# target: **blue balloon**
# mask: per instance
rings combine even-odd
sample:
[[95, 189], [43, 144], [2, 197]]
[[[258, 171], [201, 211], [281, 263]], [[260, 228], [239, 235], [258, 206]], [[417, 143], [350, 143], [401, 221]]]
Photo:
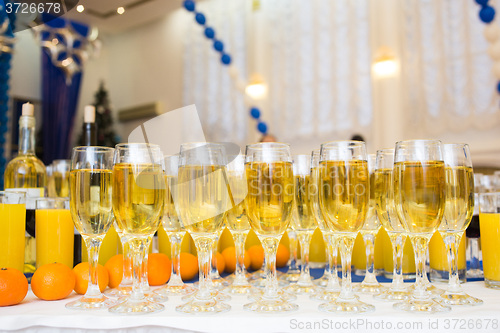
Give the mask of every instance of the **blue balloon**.
[[497, 87], [497, 90], [500, 94], [500, 82], [499, 80]]
[[487, 5], [489, 0], [475, 0], [477, 4], [482, 5], [480, 6], [485, 6]]
[[205, 36], [210, 39], [213, 39], [215, 36], [215, 32], [213, 28], [209, 27], [207, 27], [204, 32]]
[[204, 15], [205, 14], [200, 13], [196, 13], [195, 18], [196, 22], [201, 25], [204, 25], [206, 23], [206, 19]]
[[4, 138], [3, 132], [0, 136], [0, 144], [4, 144], [6, 141], [5, 136]]
[[0, 133], [4, 133], [7, 132], [8, 128], [6, 123], [2, 123], [0, 126]]
[[219, 41], [220, 40], [215, 40], [213, 45], [215, 50], [219, 52], [222, 52], [224, 48], [224, 46], [223, 42]]
[[7, 114], [3, 113], [5, 114], [1, 114], [0, 117], [0, 123], [4, 124], [8, 122], [8, 118]]
[[482, 7], [479, 13], [480, 20], [487, 24], [492, 22], [495, 16], [495, 9], [492, 7], [487, 5], [483, 7]]
[[259, 119], [261, 114], [260, 110], [256, 107], [252, 107], [250, 111], [250, 113], [251, 117], [255, 119]]
[[0, 147], [0, 155], [3, 155], [4, 153], [4, 148], [2, 147]]
[[195, 2], [191, 0], [185, 0], [183, 4], [185, 9], [191, 12], [193, 12], [195, 9]]
[[268, 125], [264, 122], [259, 122], [257, 126], [258, 131], [263, 134], [266, 134], [268, 129], [267, 126]]
[[229, 65], [231, 63], [231, 59], [230, 55], [226, 54], [223, 54], [221, 57], [221, 62], [225, 65]]

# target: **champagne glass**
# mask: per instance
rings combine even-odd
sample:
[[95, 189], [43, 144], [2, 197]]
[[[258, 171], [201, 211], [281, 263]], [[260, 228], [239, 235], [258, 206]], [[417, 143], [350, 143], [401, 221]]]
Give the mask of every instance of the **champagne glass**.
[[374, 174], [376, 158], [376, 154], [368, 154], [368, 160], [367, 158], [370, 183], [370, 188], [369, 205], [365, 221], [360, 232], [363, 238], [366, 248], [366, 271], [364, 280], [353, 288], [355, 292], [375, 294], [382, 292], [385, 288], [377, 281], [374, 267], [375, 255], [375, 237], [381, 227], [381, 223], [377, 217], [374, 192], [375, 188], [374, 184], [375, 174]]
[[286, 291], [293, 294], [313, 294], [317, 292], [316, 285], [313, 284], [310, 274], [309, 263], [309, 248], [312, 235], [317, 226], [312, 210], [312, 199], [311, 176], [311, 155], [293, 155], [293, 171], [295, 183], [295, 205], [297, 217], [291, 220], [291, 227], [297, 234], [301, 248], [301, 273], [297, 282], [292, 284], [285, 288]]
[[377, 299], [390, 301], [405, 300], [409, 297], [409, 293], [404, 284], [403, 273], [403, 251], [406, 238], [405, 228], [398, 217], [394, 203], [393, 169], [394, 163], [394, 149], [382, 149], [377, 152], [375, 171], [374, 192], [376, 208], [378, 217], [382, 225], [386, 230], [392, 245], [393, 253], [393, 263], [394, 265], [392, 282], [390, 288], [374, 296]]
[[130, 244], [125, 235], [116, 222], [116, 219], [114, 219], [114, 226], [120, 239], [122, 245], [123, 261], [123, 270], [122, 279], [118, 287], [106, 290], [104, 293], [106, 296], [113, 297], [124, 297], [130, 295], [132, 291], [133, 280], [132, 267], [132, 253], [130, 249]]
[[[226, 226], [226, 219], [224, 219], [222, 224], [219, 230], [217, 231], [215, 240], [212, 245], [211, 264], [210, 278], [212, 282], [211, 287], [218, 290], [222, 290], [230, 285], [229, 281], [221, 277], [220, 273], [218, 271], [217, 260], [218, 244], [223, 231]], [[231, 298], [227, 298], [224, 300], [228, 300]]]
[[199, 264], [199, 289], [187, 303], [176, 307], [177, 311], [187, 313], [216, 313], [230, 311], [230, 306], [217, 299], [219, 293], [215, 290], [211, 290], [211, 279], [210, 274], [212, 249], [218, 233], [222, 228], [226, 211], [232, 208], [231, 201], [228, 191], [225, 166], [226, 162], [226, 155], [224, 146], [214, 143], [187, 143], [181, 145], [178, 176], [178, 195], [179, 201], [177, 206], [186, 230], [189, 231], [195, 242], [198, 254]]
[[97, 309], [106, 308], [114, 304], [114, 300], [109, 299], [101, 293], [98, 284], [98, 272], [97, 268], [100, 245], [113, 222], [112, 199], [112, 173], [114, 149], [103, 147], [75, 147], [72, 153], [72, 164], [70, 174], [70, 212], [76, 228], [82, 236], [87, 247], [90, 267], [89, 272], [89, 284], [85, 295], [78, 300], [66, 304], [66, 308], [79, 310], [86, 309]]
[[319, 205], [319, 190], [318, 186], [319, 176], [320, 149], [317, 149], [312, 152], [311, 163], [311, 181], [312, 187], [311, 196], [311, 206], [314, 217], [323, 235], [326, 246], [329, 263], [325, 270], [325, 275], [327, 278], [327, 284], [324, 289], [319, 291], [315, 294], [311, 295], [311, 299], [328, 301], [336, 299], [339, 295], [341, 288], [337, 270], [337, 264], [338, 242], [339, 238], [336, 233], [331, 231], [324, 218]]
[[245, 170], [245, 155], [230, 156], [230, 161], [227, 166], [227, 173], [230, 191], [234, 201], [235, 206], [227, 212], [226, 218], [227, 222], [227, 226], [231, 233], [235, 242], [236, 258], [236, 269], [234, 274], [234, 278], [231, 285], [224, 290], [229, 293], [236, 294], [244, 294], [252, 292], [253, 288], [248, 281], [245, 274], [244, 258], [245, 250], [245, 242], [250, 229], [250, 223], [247, 216], [245, 199], [248, 193], [247, 186], [247, 182]]
[[444, 241], [448, 255], [449, 273], [449, 282], [446, 291], [437, 299], [439, 303], [450, 305], [479, 305], [484, 302], [477, 298], [467, 295], [463, 290], [460, 284], [458, 273], [458, 266], [457, 262], [459, 245], [462, 237], [471, 220], [474, 209], [474, 179], [469, 147], [467, 144], [444, 144], [443, 146], [446, 180], [446, 201], [444, 215], [444, 219], [438, 229]]
[[113, 173], [113, 209], [118, 229], [122, 232], [130, 247], [132, 253], [133, 277], [132, 293], [125, 301], [109, 309], [111, 313], [128, 314], [141, 314], [157, 312], [164, 310], [164, 306], [147, 299], [141, 286], [141, 280], [143, 265], [143, 256], [147, 250], [148, 238], [153, 236], [160, 224], [163, 213], [165, 190], [163, 167], [163, 158], [158, 145], [142, 143], [116, 144], [115, 151]]
[[246, 146], [246, 171], [248, 187], [248, 194], [246, 200], [247, 215], [251, 225], [261, 241], [265, 250], [266, 278], [266, 285], [263, 296], [248, 304], [244, 305], [245, 310], [264, 313], [278, 313], [297, 310], [299, 306], [288, 302], [287, 298], [278, 292], [278, 282], [276, 272], [276, 254], [280, 239], [290, 223], [294, 198], [293, 170], [289, 145], [282, 143], [259, 143]]
[[319, 309], [326, 312], [345, 313], [360, 313], [374, 311], [376, 307], [358, 300], [352, 289], [351, 274], [351, 259], [355, 238], [362, 227], [366, 217], [369, 204], [369, 176], [365, 143], [358, 141], [339, 141], [322, 144], [319, 171], [319, 200], [321, 212], [331, 231], [337, 233], [340, 238], [340, 247], [342, 259], [342, 287], [338, 298], [329, 302], [320, 305]]
[[154, 292], [162, 296], [188, 295], [196, 290], [194, 288], [184, 283], [180, 275], [180, 257], [182, 240], [186, 233], [184, 225], [177, 208], [178, 202], [178, 175], [179, 155], [165, 156], [165, 186], [166, 184], [165, 195], [164, 212], [162, 221], [162, 225], [168, 236], [171, 244], [171, 275], [167, 285], [156, 290]]
[[416, 267], [416, 279], [414, 291], [408, 300], [394, 304], [394, 308], [410, 312], [442, 312], [451, 310], [450, 306], [443, 306], [432, 299], [430, 294], [427, 290], [424, 278], [425, 274], [425, 263], [429, 240], [442, 222], [445, 208], [446, 194], [445, 167], [443, 159], [443, 147], [441, 142], [437, 140], [409, 140], [396, 143], [394, 171], [394, 198], [397, 213], [414, 247]]

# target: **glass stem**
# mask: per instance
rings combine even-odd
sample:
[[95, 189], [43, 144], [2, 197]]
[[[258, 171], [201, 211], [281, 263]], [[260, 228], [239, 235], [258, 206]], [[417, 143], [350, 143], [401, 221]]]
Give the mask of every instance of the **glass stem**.
[[217, 235], [211, 246], [212, 246], [211, 251], [211, 279], [216, 279], [220, 277], [220, 275], [217, 268], [217, 253], [218, 247], [219, 235]]
[[403, 254], [404, 244], [406, 239], [405, 235], [399, 233], [395, 235], [390, 234], [390, 236], [393, 247], [393, 259], [394, 265], [393, 276], [393, 280], [391, 285], [391, 289], [397, 291], [405, 289], [404, 285], [403, 270]]
[[297, 265], [298, 259], [298, 252], [297, 250], [298, 246], [297, 235], [295, 231], [289, 229], [288, 233], [290, 249], [290, 265], [289, 270], [292, 271], [297, 271], [298, 269]]
[[470, 269], [473, 270], [479, 270], [481, 269], [480, 265], [479, 252], [479, 245], [478, 238], [469, 238], [470, 258]]
[[236, 257], [236, 261], [235, 278], [233, 284], [237, 285], [240, 284], [248, 284], [245, 275], [244, 257], [245, 251], [245, 242], [248, 232], [233, 232], [233, 236], [235, 243]]
[[89, 298], [94, 297], [99, 297], [101, 294], [98, 283], [98, 265], [99, 251], [102, 240], [98, 238], [83, 237], [88, 251], [88, 257], [90, 261], [89, 264], [89, 284], [85, 296]]
[[172, 233], [169, 238], [171, 243], [172, 273], [170, 279], [168, 283], [169, 286], [182, 286], [183, 282], [180, 273], [180, 256], [181, 250], [182, 236], [176, 233]]
[[148, 256], [150, 245], [152, 241], [152, 237], [148, 237], [146, 241], [145, 245], [143, 248], [143, 254], [142, 252], [143, 257], [142, 266], [141, 280], [141, 284], [144, 292], [149, 290], [148, 273]]
[[451, 234], [446, 234], [444, 238], [444, 242], [446, 247], [449, 267], [449, 281], [448, 285], [447, 292], [456, 293], [461, 293], [462, 291], [459, 280], [458, 267], [458, 250], [460, 242], [462, 235], [461, 233], [455, 233]]
[[199, 290], [195, 297], [198, 299], [211, 299], [211, 268], [213, 244], [216, 241], [209, 238], [203, 238], [205, 237], [195, 239], [198, 254], [199, 266]]
[[325, 269], [324, 274], [328, 277], [329, 281], [333, 278], [333, 254], [333, 245], [330, 238], [331, 238], [329, 234], [324, 234], [324, 241], [326, 249], [326, 253], [328, 261], [327, 262], [325, 266]]
[[299, 279], [297, 282], [298, 285], [310, 285], [311, 283], [309, 263], [309, 248], [311, 236], [310, 232], [298, 232], [298, 237], [301, 248], [301, 271]]
[[121, 241], [123, 245], [123, 277], [120, 286], [128, 286], [132, 285], [133, 281], [132, 264], [132, 252], [129, 243], [125, 237], [121, 237]]
[[363, 239], [365, 243], [366, 247], [365, 252], [366, 250], [366, 270], [365, 277], [363, 282], [374, 283], [378, 283], [376, 279], [376, 277], [374, 273], [375, 251], [374, 243], [375, 239], [375, 236], [371, 234], [368, 233], [363, 235]]
[[426, 279], [427, 281], [425, 266], [426, 265], [427, 249], [429, 240], [427, 238], [420, 236], [413, 236], [411, 238], [415, 253], [416, 271], [416, 275], [415, 288], [412, 297], [416, 299], [428, 299], [429, 297], [426, 291]]
[[338, 276], [337, 263], [338, 241], [338, 237], [332, 234], [327, 237], [327, 244], [329, 255], [329, 260], [330, 272], [329, 281], [326, 289], [330, 291], [338, 291], [340, 287], [339, 279]]
[[347, 235], [343, 235], [340, 241], [340, 245], [342, 264], [342, 288], [339, 297], [344, 300], [351, 300], [356, 298], [352, 290], [351, 269], [351, 260], [352, 252], [355, 240], [355, 236]]
[[147, 240], [143, 239], [135, 239], [130, 241], [130, 247], [132, 252], [133, 280], [132, 292], [129, 298], [131, 300], [139, 301], [144, 299], [144, 295], [143, 290], [141, 287], [141, 282], [143, 270], [143, 262], [144, 248], [146, 248], [146, 244]]
[[265, 261], [266, 267], [265, 271], [266, 277], [266, 283], [263, 298], [268, 299], [278, 298], [278, 283], [276, 271], [276, 258], [277, 250], [279, 243], [279, 238], [269, 237], [261, 240], [265, 253]]

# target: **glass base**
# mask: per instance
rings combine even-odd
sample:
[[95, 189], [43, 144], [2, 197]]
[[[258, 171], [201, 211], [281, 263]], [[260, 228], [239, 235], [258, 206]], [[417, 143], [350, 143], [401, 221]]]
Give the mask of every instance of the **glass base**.
[[[249, 283], [253, 286], [257, 288], [265, 288], [266, 284], [266, 280], [264, 276], [263, 278], [257, 279], [248, 279], [250, 280]], [[278, 286], [281, 287], [285, 287], [289, 285], [289, 282], [285, 280], [279, 279], [278, 280]]]
[[336, 300], [339, 297], [340, 291], [334, 291], [320, 290], [314, 294], [310, 295], [310, 299], [320, 301], [328, 301], [328, 302]]
[[90, 297], [84, 296], [77, 300], [66, 304], [65, 307], [69, 309], [78, 310], [97, 310], [101, 309], [108, 308], [117, 304], [117, 301], [113, 299], [110, 299], [103, 295], [96, 297]]
[[409, 312], [424, 312], [428, 313], [447, 312], [451, 310], [451, 307], [444, 305], [442, 305], [435, 301], [431, 299], [418, 300], [411, 297], [407, 301], [401, 302], [393, 304], [393, 308], [404, 311]]
[[237, 285], [233, 284], [229, 286], [222, 290], [224, 293], [231, 294], [247, 294], [258, 293], [261, 291], [248, 283], [246, 284], [239, 284]]
[[279, 280], [282, 282], [291, 282], [293, 283], [298, 281], [300, 276], [300, 270], [293, 270], [295, 271], [285, 273], [281, 276], [280, 276]]
[[[215, 299], [216, 301], [220, 302], [231, 301], [231, 296], [227, 295], [226, 294], [216, 290], [211, 290], [209, 296]], [[189, 302], [196, 298], [197, 298], [199, 292], [197, 289], [195, 292], [188, 295], [182, 297], [181, 300]]]
[[332, 313], [363, 313], [372, 312], [375, 310], [375, 306], [365, 303], [361, 301], [355, 297], [347, 299], [343, 299], [339, 297], [335, 300], [327, 303], [320, 304], [318, 308], [320, 311]]
[[[427, 283], [426, 286], [426, 290], [429, 294], [434, 295], [440, 295], [444, 293], [445, 291], [442, 289], [438, 288], [434, 286], [429, 283]], [[415, 285], [413, 283], [408, 289], [409, 294], [412, 294], [415, 289]]]
[[[277, 294], [282, 300], [287, 301], [293, 301], [297, 299], [297, 296], [288, 292], [287, 292], [283, 289], [277, 290]], [[260, 289], [253, 289], [258, 291], [251, 293], [248, 297], [249, 300], [257, 301], [263, 298], [264, 291]]]
[[[448, 283], [449, 279], [449, 271], [442, 271], [435, 269], [431, 268], [429, 276], [430, 276], [430, 280], [433, 282], [437, 282]], [[458, 274], [460, 283], [465, 283], [466, 281], [466, 270], [464, 269], [460, 269], [459, 271], [458, 269]]]
[[482, 270], [480, 269], [469, 269], [466, 273], [466, 277], [469, 278], [484, 278], [484, 274]]
[[202, 299], [194, 298], [187, 303], [180, 305], [176, 307], [176, 311], [179, 312], [191, 314], [196, 314], [200, 313], [203, 314], [211, 314], [227, 312], [231, 309], [230, 305], [217, 300], [215, 298], [207, 299], [208, 300]]
[[[229, 286], [230, 284], [230, 282], [221, 277], [214, 279], [212, 279], [212, 285], [214, 289], [221, 290]], [[199, 282], [195, 282], [193, 285], [196, 287], [199, 287]]]
[[110, 308], [109, 307], [109, 312], [117, 314], [130, 315], [146, 314], [150, 313], [161, 312], [166, 308], [161, 304], [150, 301], [145, 298], [140, 299], [136, 299], [128, 298], [123, 302], [116, 305]]
[[119, 287], [111, 289], [106, 290], [104, 293], [105, 296], [112, 297], [120, 298], [123, 297], [128, 296], [131, 294], [132, 290], [132, 286], [119, 286]]
[[485, 278], [484, 281], [485, 281], [485, 285], [487, 288], [496, 289], [500, 289], [500, 281], [488, 280], [490, 279]]
[[286, 300], [281, 297], [271, 298], [265, 298], [263, 297], [253, 302], [243, 305], [244, 310], [249, 311], [260, 313], [281, 313], [295, 311], [299, 308], [297, 304], [290, 303]]
[[194, 293], [197, 289], [185, 284], [178, 286], [171, 286], [167, 285], [158, 289], [154, 290], [154, 294], [160, 295], [161, 297], [174, 296], [185, 296]]
[[443, 305], [467, 305], [474, 306], [483, 304], [483, 301], [479, 299], [466, 294], [467, 293], [461, 292], [463, 293], [455, 293], [445, 292], [440, 297], [434, 298], [436, 299], [434, 300]]
[[321, 287], [325, 287], [327, 286], [329, 281], [329, 278], [325, 273], [321, 278], [313, 280], [313, 282], [316, 286]]
[[291, 284], [285, 288], [283, 290], [291, 294], [300, 295], [310, 295], [314, 294], [318, 292], [318, 287], [312, 283], [312, 281], [309, 283], [305, 284], [299, 283], [295, 283]]
[[407, 300], [410, 296], [410, 294], [407, 289], [403, 290], [391, 290], [390, 288], [374, 296], [375, 299], [385, 301], [400, 301]]
[[387, 288], [377, 282], [378, 283], [367, 283], [361, 282], [363, 283], [355, 284], [353, 287], [353, 291], [358, 293], [375, 294], [379, 294], [387, 290]]

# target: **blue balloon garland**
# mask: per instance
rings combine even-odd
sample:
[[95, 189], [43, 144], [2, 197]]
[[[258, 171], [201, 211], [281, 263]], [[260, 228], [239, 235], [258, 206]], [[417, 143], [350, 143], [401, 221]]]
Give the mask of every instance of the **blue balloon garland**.
[[[488, 4], [489, 0], [475, 0], [476, 3], [481, 6], [481, 8], [479, 12], [479, 17], [482, 22], [486, 24], [491, 24], [495, 18], [496, 12], [494, 8]], [[496, 89], [499, 94], [500, 92], [500, 81], [498, 81]]]
[[[228, 66], [232, 63], [232, 59], [230, 54], [224, 51], [224, 44], [222, 41], [215, 39], [216, 34], [214, 28], [206, 26], [206, 18], [204, 14], [200, 12], [196, 11], [196, 5], [195, 1], [191, 0], [184, 0], [183, 5], [186, 10], [195, 14], [195, 20], [199, 25], [205, 26], [204, 34], [206, 38], [214, 40], [213, 47], [221, 55], [220, 60], [224, 66]], [[264, 121], [260, 120], [261, 112], [259, 108], [255, 107], [251, 107], [250, 112], [250, 116], [257, 121], [257, 130], [264, 135], [268, 133], [268, 126]]]

